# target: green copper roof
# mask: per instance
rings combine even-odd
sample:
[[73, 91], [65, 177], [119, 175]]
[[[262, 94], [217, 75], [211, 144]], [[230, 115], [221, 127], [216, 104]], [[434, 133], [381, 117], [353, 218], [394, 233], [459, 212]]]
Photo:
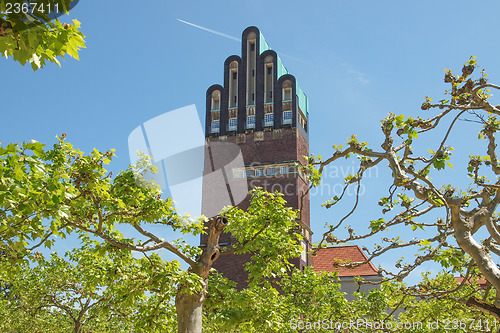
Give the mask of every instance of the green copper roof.
[[[296, 91], [298, 102], [299, 107], [308, 119], [308, 112], [309, 104], [308, 99], [305, 93], [303, 92], [298, 83], [298, 81], [296, 78]], [[282, 76], [289, 73], [285, 66], [283, 64], [278, 54], [277, 59], [277, 77], [278, 79]], [[260, 33], [259, 45], [260, 53], [261, 54], [266, 51], [272, 49], [267, 43], [262, 33]]]
[[271, 49], [270, 47], [265, 40], [265, 39], [262, 33], [260, 33], [260, 41], [259, 45], [260, 49], [260, 54], [261, 54], [266, 51]]

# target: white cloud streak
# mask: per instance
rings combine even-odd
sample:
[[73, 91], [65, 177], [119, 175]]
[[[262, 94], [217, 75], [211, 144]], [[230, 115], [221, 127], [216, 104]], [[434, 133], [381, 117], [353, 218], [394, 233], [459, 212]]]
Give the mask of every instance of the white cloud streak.
[[353, 69], [349, 63], [345, 63], [345, 61], [342, 65], [347, 71], [348, 73], [352, 74], [353, 78], [363, 85], [369, 84], [371, 82], [370, 81], [366, 76], [364, 73], [358, 71]]
[[191, 23], [181, 19], [177, 18], [177, 21], [197, 28], [214, 34], [227, 38], [233, 40], [241, 42], [241, 39], [237, 38], [233, 36], [229, 35], [204, 27]]
[[[350, 74], [353, 79], [357, 81], [363, 85], [369, 84], [370, 80], [366, 76], [364, 73], [357, 71], [352, 68], [350, 64], [344, 62], [342, 65], [346, 71]], [[180, 22], [213, 34], [229, 39], [236, 41], [241, 42], [241, 39], [224, 33], [220, 32], [204, 27], [200, 26], [190, 22], [177, 18], [176, 20]], [[316, 68], [320, 67], [319, 65], [282, 53], [277, 53], [282, 56], [308, 65]]]

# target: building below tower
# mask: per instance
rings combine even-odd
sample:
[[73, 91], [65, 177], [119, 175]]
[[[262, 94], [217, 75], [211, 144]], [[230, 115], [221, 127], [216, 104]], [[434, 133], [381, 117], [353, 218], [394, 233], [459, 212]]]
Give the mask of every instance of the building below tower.
[[[334, 245], [330, 245], [325, 248], [320, 248], [313, 258], [313, 268], [316, 273], [327, 272], [336, 272], [341, 286], [341, 291], [345, 293], [348, 301], [355, 300], [354, 291], [367, 292], [372, 289], [378, 288], [383, 278], [376, 267], [369, 261], [362, 265], [352, 268], [337, 267], [339, 263], [344, 263], [365, 262], [368, 258], [359, 246], [348, 242]], [[360, 278], [369, 283], [358, 285], [355, 278]]]

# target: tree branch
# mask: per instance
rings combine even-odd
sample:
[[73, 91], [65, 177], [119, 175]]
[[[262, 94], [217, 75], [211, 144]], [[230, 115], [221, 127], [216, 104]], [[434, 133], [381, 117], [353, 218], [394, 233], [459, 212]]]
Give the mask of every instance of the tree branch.
[[480, 310], [488, 313], [493, 316], [497, 319], [500, 320], [500, 309], [484, 301], [476, 299], [476, 298], [472, 296], [469, 299], [466, 303], [466, 305], [476, 308]]
[[[174, 253], [192, 267], [196, 265], [196, 262], [188, 256], [183, 253], [174, 245], [167, 241], [162, 241], [157, 238], [159, 241], [155, 245], [147, 246], [138, 246], [121, 242], [104, 233], [84, 226], [78, 223], [72, 222], [68, 218], [64, 217], [63, 218], [67, 223], [76, 227], [82, 230], [93, 234], [100, 237], [109, 243], [119, 248], [124, 249], [141, 252], [146, 252], [159, 249], [164, 248]], [[146, 235], [150, 233], [148, 233], [145, 231]], [[153, 236], [155, 235], [149, 234]]]

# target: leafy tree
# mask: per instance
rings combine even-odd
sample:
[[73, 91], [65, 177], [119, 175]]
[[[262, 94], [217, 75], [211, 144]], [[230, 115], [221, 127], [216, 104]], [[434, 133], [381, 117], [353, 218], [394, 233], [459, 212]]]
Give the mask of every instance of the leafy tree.
[[207, 332], [234, 332], [235, 328], [244, 332], [297, 332], [295, 325], [300, 321], [314, 322], [322, 319], [337, 321], [347, 320], [352, 313], [348, 310], [349, 304], [342, 293], [335, 274], [327, 273], [316, 274], [310, 267], [302, 271], [295, 269], [292, 273], [284, 276], [272, 284], [264, 285], [251, 284], [241, 291], [237, 291], [234, 283], [217, 274], [211, 275], [209, 285], [209, 294], [206, 305], [205, 328]]
[[[401, 282], [389, 281], [382, 284], [380, 289], [373, 289], [368, 292], [356, 292], [354, 300], [348, 303], [340, 289], [339, 280], [335, 273], [317, 273], [308, 268], [303, 271], [295, 270], [272, 285], [264, 286], [250, 286], [239, 292], [233, 288], [233, 283], [216, 274], [210, 275], [209, 290], [206, 305], [204, 331], [209, 332], [333, 332], [463, 332], [491, 332], [498, 324], [493, 317], [465, 304], [471, 294], [494, 298], [493, 290], [484, 290], [473, 280], [459, 287], [453, 276], [442, 271], [437, 278], [431, 279], [426, 273], [420, 291], [410, 290]], [[427, 295], [423, 293], [426, 286]]]
[[[141, 176], [154, 167], [143, 161], [135, 168], [130, 168], [114, 176], [103, 167], [113, 159], [113, 151], [102, 152], [95, 150], [88, 156], [64, 141], [64, 134], [51, 149], [45, 149], [44, 145], [35, 141], [21, 144], [10, 144], [0, 149], [0, 248], [5, 249], [1, 267], [7, 272], [29, 259], [36, 259], [35, 250], [42, 245], [51, 248], [56, 237], [63, 238], [75, 232], [85, 238], [96, 237], [110, 246], [122, 250], [148, 254], [161, 249], [169, 251], [189, 265], [188, 271], [181, 271], [178, 262], [166, 263], [157, 258], [150, 269], [142, 273], [157, 285], [157, 280], [169, 280], [149, 289], [155, 293], [151, 302], [156, 302], [156, 307], [144, 306], [140, 311], [144, 318], [154, 318], [157, 313], [167, 313], [170, 302], [175, 298], [175, 302], [179, 332], [202, 332], [202, 307], [207, 294], [207, 280], [213, 263], [222, 252], [256, 252], [249, 267], [254, 284], [263, 284], [286, 273], [290, 265], [287, 259], [299, 256], [300, 250], [298, 235], [290, 231], [296, 228], [296, 212], [286, 206], [282, 195], [266, 193], [259, 189], [254, 189], [250, 207], [246, 212], [235, 207], [206, 222], [207, 242], [203, 249], [162, 239], [147, 229], [153, 224], [187, 233], [198, 234], [204, 231], [204, 219], [190, 220], [176, 214], [171, 199], [162, 200], [159, 188]], [[234, 248], [220, 249], [218, 239], [225, 227], [241, 242]], [[128, 227], [136, 232], [137, 238], [126, 237], [118, 229], [122, 227]], [[105, 270], [109, 276], [114, 271]]]
[[[466, 276], [475, 268], [496, 290], [500, 292], [500, 269], [495, 263], [494, 257], [500, 254], [500, 228], [497, 210], [500, 200], [500, 167], [497, 156], [495, 136], [499, 128], [500, 107], [490, 103], [490, 89], [499, 90], [499, 86], [489, 83], [484, 69], [477, 78], [472, 78], [477, 65], [473, 56], [463, 67], [461, 74], [455, 75], [450, 70], [446, 70], [444, 81], [450, 85], [445, 94], [449, 97], [436, 103], [427, 96], [421, 108], [427, 112], [438, 111], [426, 119], [390, 113], [382, 122], [383, 141], [379, 149], [371, 148], [368, 143], [359, 141], [354, 134], [347, 142], [347, 147], [334, 145], [334, 154], [326, 159], [311, 157], [308, 169], [313, 186], [317, 186], [325, 168], [341, 158], [356, 158], [360, 160], [358, 172], [346, 177], [344, 192], [340, 197], [335, 196], [323, 205], [328, 209], [342, 201], [348, 187], [352, 186], [357, 194], [351, 211], [337, 222], [328, 224], [328, 229], [322, 236], [321, 244], [354, 241], [379, 235], [386, 230], [393, 230], [398, 236], [392, 238], [382, 237], [383, 245], [377, 245], [370, 253], [368, 261], [387, 252], [413, 246], [420, 249], [413, 262], [402, 258], [396, 262], [397, 272], [381, 269], [386, 275], [386, 280], [401, 280], [417, 267], [427, 261], [436, 261], [449, 270]], [[379, 203], [385, 216], [370, 221], [368, 232], [358, 230], [346, 224], [359, 206], [359, 187], [369, 169], [386, 164], [391, 176], [387, 194], [380, 198]], [[474, 130], [474, 124], [478, 124], [478, 142], [472, 143], [465, 148], [470, 156], [464, 177], [469, 186], [460, 190], [459, 173], [450, 163], [453, 149], [448, 141], [459, 120], [467, 116], [471, 117], [470, 130]], [[500, 318], [500, 305], [498, 296], [493, 300], [479, 299], [472, 294], [467, 303]], [[456, 184], [439, 184], [439, 174], [452, 172]], [[339, 226], [345, 226], [349, 235], [340, 238]], [[427, 136], [431, 141], [420, 142]], [[479, 154], [483, 148], [487, 155]], [[360, 263], [347, 263], [351, 266]], [[481, 239], [486, 233], [486, 239]], [[446, 127], [440, 132], [442, 126]]]
[[47, 61], [60, 65], [58, 58], [67, 55], [79, 60], [78, 51], [85, 47], [84, 36], [80, 31], [80, 22], [75, 19], [72, 24], [62, 23], [57, 19], [51, 20], [52, 16], [48, 13], [48, 8], [56, 9], [62, 13], [68, 13], [72, 0], [43, 0], [37, 1], [36, 12], [28, 11], [28, 7], [20, 6], [20, 10], [16, 10], [16, 4], [22, 5], [23, 1], [15, 0], [0, 0], [0, 55], [6, 58], [11, 57], [22, 65], [29, 62], [33, 70], [43, 68]]
[[[497, 324], [492, 317], [464, 304], [470, 294], [477, 294], [481, 288], [473, 281], [459, 289], [452, 275], [443, 273], [436, 279], [424, 278], [425, 284], [435, 295], [455, 288], [454, 293], [447, 293], [445, 297], [432, 297], [421, 299], [421, 293], [413, 296], [400, 282], [387, 282], [379, 289], [374, 289], [367, 293], [355, 293], [356, 299], [348, 303], [340, 289], [335, 273], [315, 273], [309, 268], [303, 271], [294, 270], [292, 274], [284, 276], [272, 285], [252, 285], [238, 292], [233, 283], [214, 271], [210, 276], [209, 289], [204, 307], [204, 332], [232, 332], [236, 330], [244, 332], [329, 332], [353, 325], [351, 331], [372, 332], [375, 325], [395, 328], [387, 331], [402, 332], [490, 332]], [[33, 270], [27, 269], [25, 274], [18, 277], [27, 280], [16, 283], [22, 301], [15, 302], [15, 307], [0, 297], [0, 313], [4, 319], [0, 325], [5, 332], [24, 331], [35, 331], [46, 332], [74, 330], [74, 322], [65, 311], [57, 311], [57, 307], [48, 308], [48, 294], [61, 301], [75, 294], [71, 290], [69, 295], [64, 292], [73, 282], [85, 288], [93, 284], [92, 275], [100, 271], [105, 281], [99, 282], [101, 294], [93, 300], [101, 299], [100, 303], [85, 318], [86, 322], [81, 328], [81, 332], [168, 332], [175, 331], [175, 308], [164, 299], [158, 304], [153, 296], [148, 298], [154, 303], [146, 306], [139, 302], [129, 303], [131, 313], [123, 308], [126, 301], [123, 297], [129, 289], [133, 294], [141, 287], [148, 286], [151, 280], [137, 281], [148, 274], [132, 278], [141, 271], [129, 270], [131, 266], [119, 267], [120, 260], [108, 267], [110, 258], [103, 264], [95, 259], [102, 258], [86, 249], [84, 256], [92, 257], [90, 265], [98, 263], [94, 272], [86, 276], [73, 270], [62, 274], [68, 282], [67, 286], [49, 270], [43, 270], [44, 275], [37, 275], [41, 280], [33, 279]], [[120, 286], [116, 287], [104, 276], [102, 266], [113, 270], [124, 268], [125, 274], [115, 279]], [[121, 306], [108, 311], [104, 295], [109, 295], [112, 304]], [[160, 314], [155, 310], [160, 304], [170, 306], [170, 310]], [[71, 301], [63, 303], [65, 307], [73, 305], [78, 313], [81, 309]], [[494, 291], [482, 290], [483, 295], [494, 297]], [[124, 252], [114, 250], [119, 257], [127, 256]], [[64, 262], [56, 271], [69, 267]], [[93, 270], [79, 264], [78, 269]], [[72, 257], [83, 250], [72, 251]], [[126, 299], [139, 299], [127, 294]], [[54, 294], [45, 292], [53, 289]]]
[[[116, 331], [124, 332], [136, 330], [141, 331], [173, 331], [175, 326], [175, 309], [167, 303], [159, 304], [175, 295], [174, 281], [178, 278], [180, 271], [177, 263], [165, 262], [156, 254], [138, 259], [133, 257], [130, 251], [118, 249], [106, 245], [102, 246], [96, 242], [84, 238], [84, 245], [66, 254], [67, 260], [58, 256], [54, 251], [48, 261], [38, 251], [32, 264], [21, 262], [15, 268], [4, 267], [1, 280], [3, 284], [7, 283], [12, 286], [10, 296], [0, 298], [2, 305], [0, 312], [3, 318], [10, 318], [2, 324], [3, 331], [37, 331], [44, 327], [43, 331], [61, 331], [64, 326], [64, 331], [82, 332], [93, 331], [105, 332]], [[55, 325], [52, 330], [50, 325]], [[169, 294], [161, 291], [166, 290]]]
[[477, 279], [464, 280], [462, 284], [458, 284], [454, 276], [443, 271], [434, 279], [430, 279], [428, 273], [424, 274], [419, 290], [413, 289], [408, 290], [403, 283], [387, 283], [381, 287], [386, 296], [391, 300], [390, 305], [393, 309], [404, 309], [397, 318], [392, 318], [393, 326], [398, 323], [422, 323], [421, 326], [413, 325], [405, 327], [397, 331], [404, 332], [492, 332], [497, 331], [499, 323], [494, 317], [483, 311], [467, 305], [467, 301], [472, 295], [477, 296], [489, 301], [494, 300], [495, 292], [491, 289], [483, 289], [478, 283]]

